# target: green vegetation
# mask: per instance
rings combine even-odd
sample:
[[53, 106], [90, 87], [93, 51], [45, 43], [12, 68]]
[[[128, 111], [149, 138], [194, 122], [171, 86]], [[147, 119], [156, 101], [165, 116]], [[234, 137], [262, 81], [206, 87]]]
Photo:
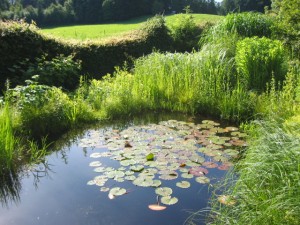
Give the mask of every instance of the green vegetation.
[[[139, 17], [141, 18], [133, 19], [117, 23], [102, 24], [92, 25], [88, 25], [64, 26], [52, 28], [44, 28], [40, 30], [44, 34], [49, 34], [54, 37], [57, 37], [65, 39], [88, 40], [99, 40], [105, 38], [113, 38], [117, 36], [124, 35], [124, 33], [133, 31], [139, 29], [141, 26], [149, 17]], [[192, 15], [194, 20], [197, 25], [205, 25], [206, 22], [214, 23], [219, 21], [222, 17], [221, 16], [205, 14], [189, 14]], [[180, 20], [185, 14], [177, 14], [175, 15], [166, 16], [166, 22], [168, 27], [171, 27], [175, 22]]]
[[[80, 83], [80, 87], [72, 94], [67, 95], [60, 88], [45, 86], [31, 80], [25, 85], [8, 90], [7, 95], [12, 99], [6, 100], [0, 111], [1, 135], [8, 137], [1, 140], [5, 150], [1, 152], [1, 162], [9, 168], [12, 162], [16, 162], [16, 157], [23, 158], [23, 153], [12, 154], [12, 147], [19, 134], [34, 141], [42, 136], [56, 137], [67, 130], [88, 122], [124, 117], [149, 110], [163, 110], [187, 112], [193, 114], [204, 113], [243, 123], [243, 128], [250, 133], [250, 146], [239, 161], [233, 174], [231, 174], [221, 188], [225, 195], [219, 204], [217, 195], [212, 205], [209, 224], [279, 224], [295, 225], [300, 222], [299, 191], [300, 172], [299, 166], [300, 64], [296, 49], [283, 40], [289, 33], [283, 35], [279, 32], [281, 28], [276, 26], [267, 15], [255, 14], [230, 14], [216, 26], [211, 28], [200, 41], [201, 48], [198, 52], [188, 53], [154, 53], [136, 60], [133, 68], [118, 68], [114, 74], [105, 76], [101, 81], [93, 79]], [[153, 46], [157, 42], [162, 45], [161, 39], [171, 44], [171, 37], [160, 17], [140, 29], [147, 34], [148, 42]], [[90, 54], [89, 48], [96, 48], [98, 54], [102, 49], [95, 45], [87, 45], [82, 49], [75, 45], [74, 49], [82, 51], [75, 52], [83, 57]], [[182, 28], [187, 27], [190, 32], [193, 27], [186, 26], [183, 19]], [[254, 119], [258, 119], [264, 122], [249, 122]], [[285, 21], [278, 18], [281, 26]], [[179, 30], [180, 26], [174, 28], [173, 31]], [[188, 25], [192, 25], [188, 19]], [[116, 53], [124, 49], [120, 48]], [[104, 56], [109, 58], [110, 54]]]
[[43, 34], [47, 34], [52, 36], [61, 38], [65, 39], [88, 40], [99, 40], [105, 38], [114, 37], [122, 35], [127, 32], [131, 32], [140, 28], [141, 24], [146, 21], [149, 17], [140, 17], [140, 18], [124, 21], [125, 22], [91, 25], [79, 25], [65, 26], [46, 28], [42, 28], [41, 31]]

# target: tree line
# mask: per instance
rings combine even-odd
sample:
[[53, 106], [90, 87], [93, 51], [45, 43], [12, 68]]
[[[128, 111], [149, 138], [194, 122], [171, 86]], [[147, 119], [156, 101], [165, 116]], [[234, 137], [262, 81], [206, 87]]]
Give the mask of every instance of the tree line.
[[236, 11], [256, 11], [263, 12], [265, 6], [271, 6], [271, 0], [225, 0], [221, 3], [219, 3], [214, 0], [0, 0], [0, 19], [14, 19], [12, 20], [24, 19], [28, 22], [34, 21], [39, 25], [53, 25], [70, 24], [74, 23], [79, 24], [84, 24], [99, 23], [113, 21], [120, 21], [140, 16], [147, 15], [177, 13], [181, 13], [188, 6], [192, 13], [221, 14], [225, 14]]

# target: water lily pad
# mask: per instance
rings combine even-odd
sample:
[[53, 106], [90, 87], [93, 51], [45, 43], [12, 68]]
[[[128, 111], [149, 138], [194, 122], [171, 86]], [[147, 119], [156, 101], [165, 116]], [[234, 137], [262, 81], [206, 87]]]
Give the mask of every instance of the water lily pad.
[[226, 165], [227, 164], [223, 164], [217, 167], [219, 168], [217, 169], [222, 170], [229, 170], [230, 166]]
[[209, 181], [211, 180], [207, 177], [203, 176], [201, 177], [197, 177], [196, 180], [195, 178], [196, 182], [203, 184], [211, 182]]
[[101, 153], [100, 153], [97, 152], [93, 153], [89, 156], [92, 158], [98, 158], [102, 157], [101, 154]]
[[115, 187], [113, 188], [109, 191], [110, 196], [111, 195], [116, 196], [120, 196], [126, 194], [126, 189], [119, 187]]
[[130, 169], [131, 170], [135, 172], [141, 172], [144, 168], [144, 166], [140, 165], [134, 165], [136, 166], [131, 166]]
[[166, 208], [166, 206], [162, 206], [158, 204], [150, 204], [152, 205], [148, 205], [148, 208], [152, 210], [157, 211], [165, 210]]
[[177, 203], [178, 202], [178, 198], [169, 196], [165, 196], [161, 198], [161, 203], [165, 204], [166, 205], [173, 205]]
[[173, 192], [171, 188], [167, 187], [159, 187], [155, 189], [155, 193], [158, 195], [163, 196], [168, 196], [172, 194]]
[[134, 185], [144, 187], [148, 187], [152, 186], [153, 182], [153, 179], [152, 178], [144, 177], [139, 177], [137, 178], [133, 181], [133, 183]]
[[238, 131], [240, 129], [236, 127], [227, 127], [224, 129], [230, 132]]
[[87, 185], [95, 185], [95, 180], [91, 180], [87, 182]]
[[108, 192], [110, 189], [111, 188], [105, 187], [101, 187], [100, 190], [102, 192]]
[[183, 173], [182, 172], [181, 177], [184, 178], [190, 179], [194, 177], [194, 175], [192, 174], [187, 173]]
[[124, 179], [131, 181], [135, 180], [137, 178], [133, 175], [127, 175], [129, 176], [125, 176]]
[[111, 171], [107, 173], [107, 177], [109, 178], [113, 178], [111, 179], [116, 178], [121, 178], [125, 176], [125, 173], [121, 171], [116, 171], [118, 170], [114, 171]]
[[161, 186], [162, 182], [159, 180], [153, 180], [153, 182], [151, 186], [153, 187], [157, 187]]
[[147, 161], [153, 161], [154, 159], [154, 155], [155, 154], [151, 153], [147, 155], [146, 158]]
[[98, 167], [102, 165], [103, 164], [99, 161], [94, 161], [90, 163], [89, 166], [94, 167]]
[[209, 172], [206, 168], [202, 167], [193, 167], [189, 170], [189, 174], [191, 174], [195, 176], [203, 176], [209, 173]]
[[97, 167], [93, 170], [96, 172], [101, 173], [105, 171], [105, 167]]
[[223, 152], [226, 153], [226, 155], [234, 157], [238, 156], [239, 152], [236, 150], [230, 149], [228, 149]]
[[207, 168], [214, 168], [218, 167], [218, 164], [217, 164], [213, 162], [207, 162], [209, 161], [202, 163], [202, 166], [205, 166]]
[[181, 188], [189, 188], [190, 187], [190, 183], [187, 181], [180, 181], [182, 182], [177, 182], [176, 185], [177, 186]]

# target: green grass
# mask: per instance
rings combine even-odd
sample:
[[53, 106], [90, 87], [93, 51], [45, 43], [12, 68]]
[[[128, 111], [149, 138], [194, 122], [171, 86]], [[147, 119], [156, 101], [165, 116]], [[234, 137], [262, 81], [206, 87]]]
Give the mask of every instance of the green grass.
[[[104, 39], [106, 38], [120, 36], [126, 33], [139, 29], [146, 20], [150, 18], [149, 16], [145, 16], [125, 21], [108, 24], [83, 25], [77, 25], [57, 27], [47, 28], [42, 28], [41, 31], [42, 33], [65, 39], [88, 40], [86, 39], [95, 40]], [[204, 14], [193, 14], [194, 17], [197, 24], [202, 24], [206, 22], [206, 21], [215, 22], [219, 21], [222, 17], [221, 16]], [[180, 17], [180, 14], [174, 15], [166, 16], [167, 25], [169, 25], [179, 17]]]

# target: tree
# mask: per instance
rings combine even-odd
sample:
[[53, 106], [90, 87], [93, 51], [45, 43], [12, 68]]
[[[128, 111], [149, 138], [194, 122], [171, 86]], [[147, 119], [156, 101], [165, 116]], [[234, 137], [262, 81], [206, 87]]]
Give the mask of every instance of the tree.
[[9, 4], [8, 0], [0, 0], [0, 11], [4, 11], [9, 9]]

